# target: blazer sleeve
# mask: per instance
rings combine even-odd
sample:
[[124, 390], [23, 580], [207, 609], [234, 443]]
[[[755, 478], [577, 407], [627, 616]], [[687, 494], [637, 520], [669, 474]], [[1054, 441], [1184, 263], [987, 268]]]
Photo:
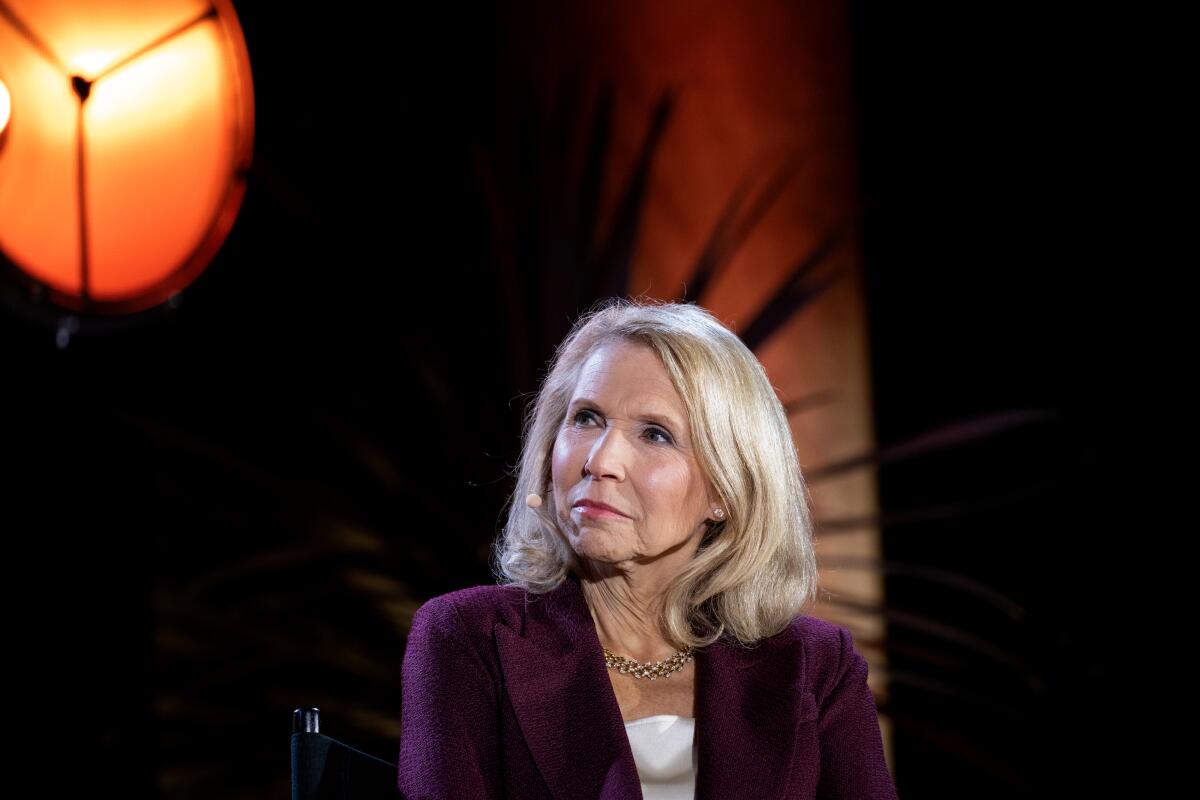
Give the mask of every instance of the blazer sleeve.
[[458, 611], [451, 601], [436, 597], [420, 607], [414, 616], [402, 664], [401, 729], [397, 784], [402, 797], [412, 800], [481, 800], [502, 797], [501, 759], [497, 728], [497, 690], [484, 661], [467, 636]]
[[850, 631], [839, 626], [841, 660], [835, 673], [834, 686], [821, 705], [818, 729], [821, 764], [816, 796], [820, 800], [897, 800], [896, 789], [886, 763], [875, 701], [867, 683], [868, 662], [854, 647]]

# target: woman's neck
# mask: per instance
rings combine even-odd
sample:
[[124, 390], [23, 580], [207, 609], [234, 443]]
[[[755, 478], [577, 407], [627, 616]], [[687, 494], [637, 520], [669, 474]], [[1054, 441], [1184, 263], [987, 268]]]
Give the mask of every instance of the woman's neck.
[[580, 585], [594, 621], [601, 644], [614, 653], [644, 662], [664, 659], [677, 652], [662, 635], [658, 621], [662, 598], [658, 586], [651, 587], [624, 572], [603, 575], [593, 574], [580, 577]]

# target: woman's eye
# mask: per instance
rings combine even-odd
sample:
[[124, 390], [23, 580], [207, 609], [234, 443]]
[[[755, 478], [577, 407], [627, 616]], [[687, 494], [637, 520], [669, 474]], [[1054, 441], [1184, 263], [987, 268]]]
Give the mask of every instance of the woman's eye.
[[656, 428], [650, 428], [645, 432], [649, 435], [662, 437], [661, 443], [671, 443], [671, 437], [664, 430]]
[[[651, 427], [644, 430], [644, 435], [650, 438], [657, 443], [668, 444], [673, 443], [673, 439], [665, 430], [655, 427]], [[583, 425], [596, 416], [593, 412], [586, 410], [579, 410], [571, 418], [574, 425], [579, 426]]]

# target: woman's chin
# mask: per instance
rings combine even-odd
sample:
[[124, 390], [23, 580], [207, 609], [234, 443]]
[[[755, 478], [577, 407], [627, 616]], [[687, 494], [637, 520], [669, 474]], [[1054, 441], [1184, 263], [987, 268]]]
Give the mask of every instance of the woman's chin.
[[588, 526], [582, 526], [571, 533], [571, 545], [578, 556], [592, 561], [609, 564], [614, 564], [629, 560], [635, 555], [627, 548], [621, 547], [619, 539], [610, 531], [598, 527]]

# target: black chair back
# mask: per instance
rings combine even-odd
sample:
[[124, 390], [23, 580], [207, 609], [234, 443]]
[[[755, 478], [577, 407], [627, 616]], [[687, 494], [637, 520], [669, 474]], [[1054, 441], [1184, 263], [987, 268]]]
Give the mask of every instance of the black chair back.
[[304, 708], [293, 711], [293, 731], [291, 739], [291, 776], [292, 800], [374, 800], [379, 797], [393, 799], [399, 796], [396, 765], [365, 753], [320, 733], [319, 709]]

